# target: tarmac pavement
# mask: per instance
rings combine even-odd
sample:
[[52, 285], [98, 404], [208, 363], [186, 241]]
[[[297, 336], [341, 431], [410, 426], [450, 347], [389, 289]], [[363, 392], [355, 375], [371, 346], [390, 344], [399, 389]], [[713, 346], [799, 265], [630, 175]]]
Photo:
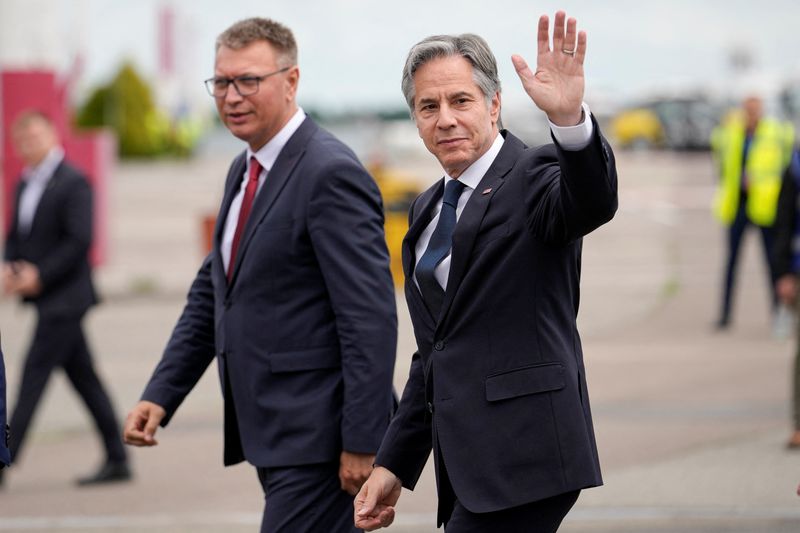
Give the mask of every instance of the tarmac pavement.
[[[752, 235], [745, 240], [732, 328], [723, 334], [713, 331], [723, 260], [723, 232], [711, 218], [712, 170], [708, 154], [633, 153], [619, 154], [620, 210], [615, 220], [585, 239], [580, 324], [605, 487], [585, 491], [560, 530], [566, 533], [688, 532], [785, 533], [800, 531], [800, 500], [794, 492], [800, 479], [800, 455], [783, 448], [789, 429], [790, 378], [794, 341], [773, 339], [760, 246]], [[182, 405], [172, 424], [158, 433], [159, 447], [131, 450], [136, 479], [127, 484], [77, 489], [72, 480], [99, 466], [101, 449], [87, 413], [61, 373], [52, 379], [21, 460], [8, 473], [0, 495], [0, 531], [176, 532], [256, 532], [264, 500], [254, 471], [250, 466], [222, 467], [222, 404], [214, 367]], [[96, 275], [106, 302], [89, 315], [87, 328], [99, 367], [121, 418], [137, 400], [179, 315], [189, 283], [201, 260], [200, 218], [216, 209], [229, 159], [218, 155], [187, 162], [128, 163], [118, 167], [110, 184], [108, 261]], [[33, 319], [32, 312], [7, 299], [0, 302], [0, 322], [12, 404]], [[435, 491], [430, 464], [416, 490], [402, 495], [396, 523], [389, 532], [435, 532]], [[413, 350], [413, 337], [402, 294], [398, 294], [400, 337], [395, 384], [401, 390]]]

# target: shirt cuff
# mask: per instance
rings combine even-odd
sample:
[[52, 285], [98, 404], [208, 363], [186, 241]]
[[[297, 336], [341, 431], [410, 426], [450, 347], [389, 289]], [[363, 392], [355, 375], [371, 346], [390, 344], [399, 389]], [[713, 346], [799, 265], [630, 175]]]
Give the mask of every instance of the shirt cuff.
[[564, 127], [558, 126], [548, 120], [553, 136], [563, 150], [576, 151], [583, 149], [590, 143], [593, 133], [593, 124], [589, 117], [591, 112], [587, 104], [583, 101], [582, 106], [582, 122], [577, 125]]

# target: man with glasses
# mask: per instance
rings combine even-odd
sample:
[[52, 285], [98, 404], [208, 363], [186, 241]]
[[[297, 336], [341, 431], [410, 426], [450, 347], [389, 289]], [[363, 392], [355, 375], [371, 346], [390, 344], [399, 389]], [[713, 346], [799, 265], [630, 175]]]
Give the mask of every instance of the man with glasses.
[[369, 474], [393, 407], [392, 380], [396, 343], [395, 300], [383, 230], [381, 199], [376, 185], [348, 147], [317, 126], [295, 103], [299, 75], [295, 40], [289, 29], [269, 19], [251, 18], [235, 24], [218, 37], [214, 77], [205, 82], [225, 126], [249, 147], [232, 162], [214, 235], [214, 245], [193, 282], [185, 309], [139, 404], [129, 413], [124, 432], [128, 444], [152, 447], [157, 425], [165, 426], [212, 360], [216, 357], [225, 404], [225, 465], [246, 461], [254, 465], [267, 498], [261, 532], [352, 532], [352, 498]]

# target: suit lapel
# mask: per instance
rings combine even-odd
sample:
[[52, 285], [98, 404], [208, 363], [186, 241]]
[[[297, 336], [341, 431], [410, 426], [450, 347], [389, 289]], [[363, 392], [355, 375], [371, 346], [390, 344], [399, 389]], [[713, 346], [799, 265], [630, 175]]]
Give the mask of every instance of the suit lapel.
[[402, 259], [405, 278], [409, 288], [410, 296], [416, 300], [419, 308], [425, 310], [427, 316], [435, 323], [435, 319], [428, 310], [424, 302], [420, 291], [413, 278], [416, 261], [415, 249], [418, 238], [431, 221], [432, 210], [437, 200], [443, 195], [443, 180], [439, 179], [435, 184], [422, 194], [412, 208], [412, 222], [402, 244]]
[[[31, 235], [41, 216], [47, 216], [47, 210], [46, 206], [49, 202], [54, 190], [60, 180], [61, 175], [64, 171], [63, 166], [63, 159], [55, 169], [49, 180], [48, 180], [36, 206], [33, 217], [31, 220], [30, 226], [27, 236]], [[19, 194], [20, 194], [17, 205], [19, 206], [19, 199], [21, 199], [22, 191], [27, 185], [27, 182], [23, 182], [22, 188], [20, 188]]]
[[268, 173], [264, 184], [256, 197], [242, 235], [231, 279], [231, 285], [236, 282], [237, 275], [248, 249], [256, 228], [274, 203], [292, 176], [294, 169], [304, 153], [309, 139], [318, 129], [316, 125], [310, 118], [306, 118], [281, 151], [272, 168]]
[[462, 213], [454, 230], [450, 269], [439, 321], [443, 322], [465, 273], [470, 255], [482, 221], [493, 197], [502, 186], [506, 175], [513, 167], [524, 147], [523, 142], [507, 132], [503, 147], [469, 199]]
[[216, 264], [214, 271], [222, 273], [222, 278], [226, 280], [224, 265], [221, 253], [221, 246], [225, 226], [233, 199], [241, 186], [241, 182], [246, 166], [246, 152], [237, 156], [232, 165], [226, 183], [224, 195], [220, 210], [216, 221], [214, 233], [213, 260]]

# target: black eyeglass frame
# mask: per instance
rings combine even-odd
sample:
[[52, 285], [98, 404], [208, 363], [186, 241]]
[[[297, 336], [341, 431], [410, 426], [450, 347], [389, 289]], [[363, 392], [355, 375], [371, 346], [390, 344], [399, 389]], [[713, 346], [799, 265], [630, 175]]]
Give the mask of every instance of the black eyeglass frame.
[[[204, 81], [208, 94], [215, 98], [224, 98], [228, 91], [230, 85], [233, 84], [234, 88], [238, 95], [243, 97], [252, 95], [257, 93], [260, 87], [260, 82], [267, 78], [287, 71], [293, 67], [288, 66], [261, 76], [241, 76], [229, 78], [215, 77], [210, 78]], [[246, 82], [256, 81], [254, 91], [247, 92], [243, 92], [237, 82]], [[216, 82], [226, 81], [224, 90], [216, 95]]]

